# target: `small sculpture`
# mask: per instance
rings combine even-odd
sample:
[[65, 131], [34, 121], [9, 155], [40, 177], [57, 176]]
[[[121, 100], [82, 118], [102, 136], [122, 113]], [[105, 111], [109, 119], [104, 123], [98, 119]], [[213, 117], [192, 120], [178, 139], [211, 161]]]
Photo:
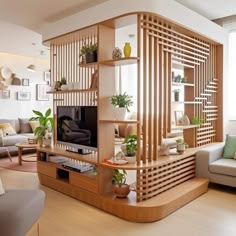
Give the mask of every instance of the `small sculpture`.
[[116, 47], [113, 51], [112, 53], [112, 57], [114, 60], [122, 58], [122, 50], [120, 48]]

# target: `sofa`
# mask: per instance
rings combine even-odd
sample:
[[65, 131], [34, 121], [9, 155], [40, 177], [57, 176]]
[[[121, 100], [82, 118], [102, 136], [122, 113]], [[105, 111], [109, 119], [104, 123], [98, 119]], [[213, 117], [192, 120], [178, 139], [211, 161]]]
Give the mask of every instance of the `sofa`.
[[[36, 122], [30, 123], [28, 118], [20, 118], [16, 119], [0, 119], [0, 153], [0, 157], [4, 157], [8, 155], [5, 148], [1, 148], [2, 147], [7, 147], [8, 150], [11, 156], [17, 155], [18, 154], [18, 150], [16, 146], [14, 145], [17, 143], [28, 142], [28, 138], [35, 138], [33, 131], [36, 125]], [[35, 151], [35, 149], [26, 149], [22, 151], [25, 153], [30, 153]]]
[[229, 186], [236, 187], [236, 160], [232, 157], [224, 158], [225, 143], [219, 143], [202, 149], [196, 152], [196, 176], [209, 179], [210, 182]]

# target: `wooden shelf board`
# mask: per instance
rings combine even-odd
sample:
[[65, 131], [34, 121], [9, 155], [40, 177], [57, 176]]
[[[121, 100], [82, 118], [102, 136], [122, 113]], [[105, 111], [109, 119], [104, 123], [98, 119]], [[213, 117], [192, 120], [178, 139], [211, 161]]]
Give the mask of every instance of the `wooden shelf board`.
[[192, 104], [202, 104], [202, 102], [198, 101], [172, 101], [172, 103], [181, 104], [187, 104], [185, 105]]
[[95, 62], [91, 63], [81, 63], [78, 65], [82, 68], [85, 68], [94, 67], [98, 65], [98, 62]]
[[181, 125], [177, 125], [179, 126], [173, 126], [172, 125], [171, 130], [180, 130], [187, 129], [196, 128], [200, 126], [198, 125], [185, 125], [187, 126]]
[[140, 123], [136, 120], [98, 120], [102, 123], [116, 123], [114, 124], [118, 123], [123, 124], [128, 124], [126, 123], [131, 124], [136, 124]]
[[101, 64], [111, 66], [119, 66], [132, 64], [136, 64], [139, 59], [138, 57], [130, 57], [128, 58], [123, 58], [116, 60], [111, 60], [103, 61], [98, 64]]
[[73, 159], [83, 161], [88, 163], [97, 165], [98, 164], [97, 155], [96, 153], [88, 154], [87, 155], [83, 155], [76, 153], [71, 152], [61, 148], [51, 147], [38, 147], [37, 150], [38, 151], [47, 153], [55, 155], [58, 155]]
[[67, 90], [53, 91], [49, 91], [46, 93], [51, 94], [59, 94], [66, 93], [81, 92], [97, 92], [97, 89], [74, 89], [72, 90]]
[[175, 86], [189, 86], [193, 87], [196, 85], [189, 83], [182, 83], [176, 82], [172, 82], [172, 85]]

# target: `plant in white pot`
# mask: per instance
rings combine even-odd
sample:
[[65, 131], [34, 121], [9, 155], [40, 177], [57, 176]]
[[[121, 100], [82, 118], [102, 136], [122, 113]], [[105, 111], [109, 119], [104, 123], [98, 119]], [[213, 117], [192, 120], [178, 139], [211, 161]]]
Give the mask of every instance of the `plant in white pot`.
[[118, 197], [123, 197], [121, 198], [127, 197], [127, 196], [130, 192], [130, 187], [127, 183], [126, 185], [126, 178], [127, 172], [125, 170], [121, 170], [115, 169], [112, 178], [113, 190], [114, 194]]
[[111, 103], [116, 107], [115, 114], [117, 120], [123, 120], [125, 119], [126, 111], [130, 112], [129, 108], [133, 105], [132, 96], [129, 96], [125, 91], [123, 94], [115, 95], [111, 97]]
[[125, 139], [121, 148], [122, 150], [125, 154], [126, 159], [128, 162], [129, 163], [135, 163], [136, 161], [137, 142], [137, 135], [135, 134], [130, 134], [132, 135], [128, 135]]
[[183, 154], [185, 151], [188, 145], [187, 144], [184, 140], [185, 139], [178, 139], [176, 140], [177, 146], [177, 151], [179, 154]]

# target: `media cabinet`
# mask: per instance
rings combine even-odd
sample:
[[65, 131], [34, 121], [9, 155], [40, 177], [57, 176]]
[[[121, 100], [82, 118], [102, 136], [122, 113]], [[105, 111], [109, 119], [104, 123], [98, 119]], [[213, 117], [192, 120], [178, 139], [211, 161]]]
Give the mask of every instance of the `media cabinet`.
[[[41, 184], [45, 185], [127, 220], [137, 222], [152, 222], [160, 219], [207, 191], [208, 180], [195, 177], [195, 153], [201, 146], [208, 145], [214, 142], [222, 141], [223, 132], [222, 119], [222, 82], [223, 78], [222, 51], [222, 45], [163, 18], [154, 13], [146, 12], [133, 12], [89, 26], [61, 36], [47, 40], [46, 44], [50, 45], [51, 61], [51, 85], [60, 79], [60, 75], [64, 76], [69, 83], [80, 83], [80, 88], [60, 91], [52, 91], [55, 121], [57, 116], [56, 111], [57, 106], [82, 105], [98, 106], [98, 151], [90, 155], [80, 155], [65, 151], [67, 147], [58, 144], [55, 138], [53, 148], [38, 148], [37, 152], [38, 158], [38, 173]], [[137, 100], [137, 120], [115, 120], [114, 108], [111, 104], [110, 99], [116, 92], [116, 68], [128, 67], [136, 64], [137, 76], [136, 82]], [[131, 123], [137, 125], [138, 146], [135, 164], [119, 165], [120, 166], [109, 165], [104, 161], [115, 155], [114, 125], [120, 123], [127, 124]], [[136, 30], [136, 42], [137, 54], [127, 58], [112, 59], [112, 52], [116, 45], [116, 36], [117, 30], [132, 25]], [[135, 172], [135, 190], [130, 193], [127, 199], [116, 198], [112, 193], [111, 180], [114, 168], [129, 170]], [[185, 114], [191, 119], [196, 116], [201, 118], [205, 121], [201, 125], [174, 126], [172, 122], [176, 103], [172, 100], [172, 89], [177, 86], [182, 86], [185, 100], [181, 102]], [[172, 132], [177, 129], [182, 129], [184, 138], [190, 147], [183, 155], [159, 156], [158, 151], [163, 140], [171, 136]], [[58, 155], [90, 163], [96, 166], [96, 172], [80, 173], [65, 169], [59, 164], [52, 163], [43, 157], [49, 154]], [[79, 55], [82, 46], [91, 43], [98, 43], [98, 62], [83, 64]], [[188, 79], [188, 83], [173, 83], [172, 72], [176, 69], [181, 70]], [[98, 82], [96, 87], [91, 86], [96, 73]]]

